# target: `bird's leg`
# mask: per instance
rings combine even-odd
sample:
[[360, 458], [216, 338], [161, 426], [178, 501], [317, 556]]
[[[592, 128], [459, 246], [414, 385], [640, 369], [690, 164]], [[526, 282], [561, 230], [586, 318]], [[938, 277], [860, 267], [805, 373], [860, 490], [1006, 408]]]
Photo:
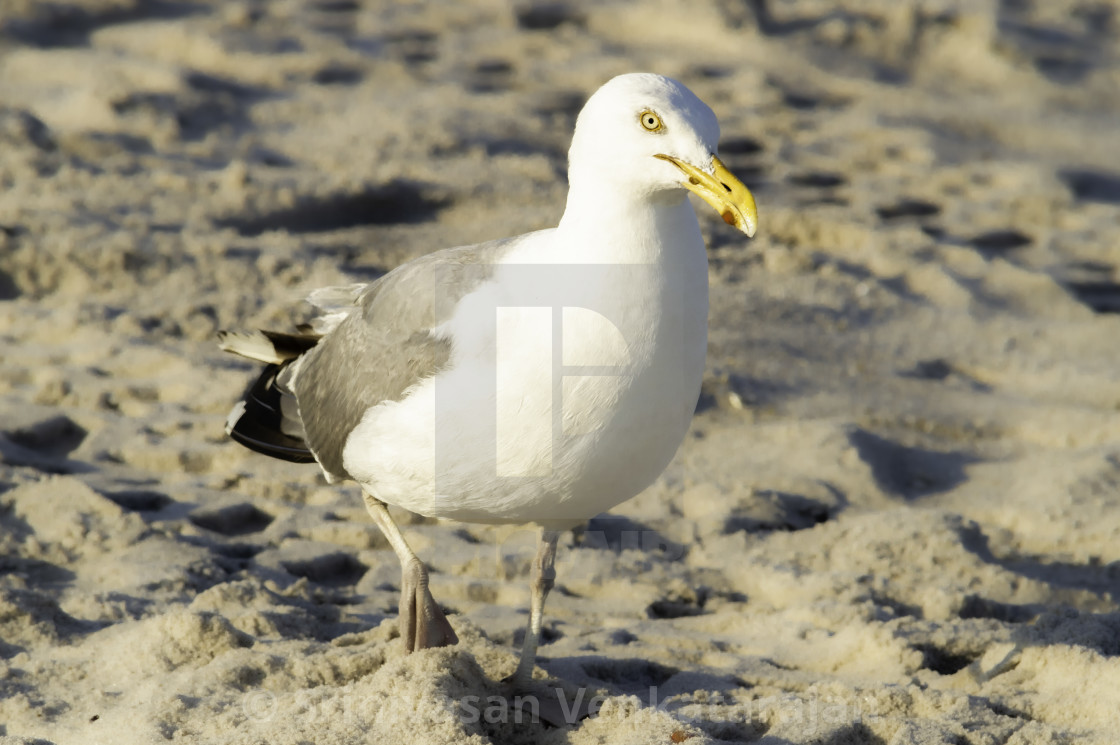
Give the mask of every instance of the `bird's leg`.
[[428, 571], [408, 545], [384, 503], [363, 491], [363, 496], [367, 509], [397, 555], [402, 567], [401, 596], [399, 611], [400, 634], [408, 653], [427, 648], [452, 645], [458, 643], [458, 637], [429, 591], [428, 584]]
[[559, 531], [544, 530], [541, 535], [532, 569], [530, 617], [520, 660], [517, 668], [510, 680], [514, 687], [519, 687], [531, 680], [541, 634], [545, 601], [554, 584], [555, 576], [554, 565]]

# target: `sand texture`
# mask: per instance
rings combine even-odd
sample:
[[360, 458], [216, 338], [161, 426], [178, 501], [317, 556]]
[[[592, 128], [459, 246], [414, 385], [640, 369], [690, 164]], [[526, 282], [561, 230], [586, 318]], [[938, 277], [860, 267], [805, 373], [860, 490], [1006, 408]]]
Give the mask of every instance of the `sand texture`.
[[[1120, 7], [1118, 0], [724, 0], [560, 3], [193, 0], [0, 0], [0, 743], [540, 743], [1115, 744], [1120, 723]], [[598, 715], [561, 728], [519, 717], [501, 680], [513, 671], [527, 611], [534, 531], [452, 524], [397, 513], [462, 644], [405, 656], [397, 634], [398, 563], [351, 486], [328, 486], [314, 468], [267, 459], [227, 441], [222, 425], [256, 368], [216, 349], [218, 328], [288, 328], [304, 294], [317, 286], [367, 280], [427, 251], [553, 226], [563, 210], [567, 142], [583, 99], [614, 74], [642, 70], [678, 77], [714, 108], [723, 126], [721, 156], [757, 195], [761, 230], [750, 242], [697, 202], [710, 249], [712, 304], [708, 370], [693, 429], [667, 473], [641, 496], [562, 538], [534, 695], [599, 707]]]

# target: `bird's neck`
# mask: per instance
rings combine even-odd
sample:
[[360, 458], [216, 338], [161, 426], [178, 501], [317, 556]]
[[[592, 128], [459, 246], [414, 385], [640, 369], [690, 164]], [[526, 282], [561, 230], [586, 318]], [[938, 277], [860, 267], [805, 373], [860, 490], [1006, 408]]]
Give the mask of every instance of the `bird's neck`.
[[643, 264], [662, 263], [667, 254], [703, 244], [695, 214], [683, 193], [634, 194], [625, 190], [581, 189], [574, 183], [568, 197], [565, 212], [556, 230], [558, 240], [554, 245], [563, 247], [563, 255], [556, 258], [564, 263], [595, 263]]

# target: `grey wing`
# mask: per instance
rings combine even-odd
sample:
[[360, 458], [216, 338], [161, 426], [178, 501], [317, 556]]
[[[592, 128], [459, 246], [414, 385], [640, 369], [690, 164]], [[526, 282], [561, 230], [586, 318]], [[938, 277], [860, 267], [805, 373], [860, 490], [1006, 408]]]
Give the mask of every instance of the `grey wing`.
[[349, 478], [342, 461], [346, 440], [368, 409], [385, 401], [400, 401], [411, 386], [435, 374], [450, 360], [451, 342], [433, 336], [431, 330], [446, 318], [457, 302], [489, 278], [501, 257], [525, 236], [435, 252], [401, 266], [358, 292], [353, 290], [354, 306], [316, 345], [283, 371], [279, 383], [294, 394], [306, 443], [330, 480]]

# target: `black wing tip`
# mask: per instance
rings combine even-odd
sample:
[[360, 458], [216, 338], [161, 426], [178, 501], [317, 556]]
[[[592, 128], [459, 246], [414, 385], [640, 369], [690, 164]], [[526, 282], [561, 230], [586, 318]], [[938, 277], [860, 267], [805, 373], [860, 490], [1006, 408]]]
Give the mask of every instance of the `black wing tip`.
[[[281, 435], [277, 438], [273, 433], [258, 429], [250, 433], [236, 426], [229, 433], [231, 439], [255, 452], [275, 458], [301, 464], [315, 462], [314, 455], [298, 440]], [[288, 444], [278, 439], [283, 438], [295, 444]], [[251, 435], [261, 433], [265, 436], [260, 438]]]
[[279, 459], [299, 463], [312, 463], [317, 461], [306, 443], [300, 439], [284, 433], [281, 428], [282, 415], [280, 401], [281, 394], [274, 386], [276, 374], [281, 369], [280, 365], [268, 364], [256, 381], [250, 386], [243, 399], [234, 409], [226, 426], [226, 431], [233, 440], [253, 451]]

